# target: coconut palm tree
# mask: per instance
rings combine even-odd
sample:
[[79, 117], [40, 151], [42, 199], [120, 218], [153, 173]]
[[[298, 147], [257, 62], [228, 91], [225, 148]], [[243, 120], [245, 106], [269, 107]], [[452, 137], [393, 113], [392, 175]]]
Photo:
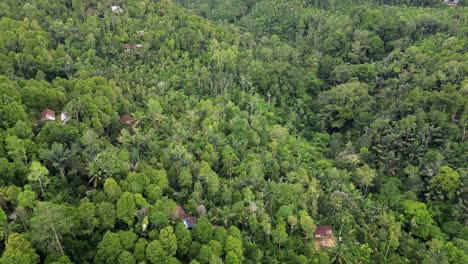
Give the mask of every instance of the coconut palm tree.
[[67, 148], [62, 144], [58, 143], [53, 143], [50, 149], [43, 152], [41, 156], [46, 161], [50, 163], [54, 168], [59, 170], [61, 176], [63, 181], [66, 182], [65, 171], [66, 173], [66, 168], [70, 166], [71, 161], [75, 155], [75, 151]]

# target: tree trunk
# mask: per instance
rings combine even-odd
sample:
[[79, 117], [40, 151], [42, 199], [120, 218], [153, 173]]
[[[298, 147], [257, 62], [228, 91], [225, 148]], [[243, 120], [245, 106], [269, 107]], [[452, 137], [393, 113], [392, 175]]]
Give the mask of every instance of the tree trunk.
[[387, 247], [384, 259], [386, 259], [386, 258], [388, 254], [391, 242], [393, 237], [390, 237], [390, 240]]
[[44, 193], [43, 186], [42, 185], [42, 181], [39, 177], [40, 189], [41, 187], [42, 196]]
[[62, 247], [57, 234], [55, 228], [55, 227], [52, 223], [52, 227], [56, 240], [56, 242], [59, 248], [60, 252], [62, 255], [63, 257], [64, 253], [62, 249]]

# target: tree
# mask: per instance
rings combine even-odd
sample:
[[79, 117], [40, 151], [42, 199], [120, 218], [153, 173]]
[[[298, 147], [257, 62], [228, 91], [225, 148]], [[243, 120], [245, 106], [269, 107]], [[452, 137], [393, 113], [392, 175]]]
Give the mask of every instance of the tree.
[[108, 178], [105, 180], [104, 187], [104, 191], [106, 194], [110, 202], [114, 203], [118, 200], [122, 193], [121, 189], [117, 183], [113, 178]]
[[5, 231], [6, 228], [8, 223], [7, 222], [7, 217], [5, 213], [1, 207], [0, 210], [0, 237], [3, 241], [4, 238], [8, 239], [7, 238], [8, 233], [6, 232]]
[[132, 194], [128, 192], [124, 192], [117, 202], [117, 208], [116, 212], [117, 214], [117, 218], [121, 220], [129, 226], [132, 226], [134, 222], [135, 214], [136, 210], [136, 206], [133, 194]]
[[295, 215], [289, 215], [287, 219], [287, 221], [290, 226], [290, 236], [292, 236], [293, 231], [294, 233], [295, 227], [296, 227], [298, 223], [298, 219], [297, 218]]
[[99, 221], [99, 228], [103, 230], [110, 229], [114, 227], [116, 219], [116, 212], [115, 207], [113, 204], [106, 202], [102, 202], [97, 205], [96, 210], [96, 214]]
[[0, 264], [10, 264], [17, 263], [32, 264], [39, 263], [39, 257], [36, 253], [30, 242], [25, 239], [19, 234], [14, 233], [10, 235], [6, 244], [5, 250], [2, 255], [0, 259]]
[[158, 240], [154, 240], [148, 244], [146, 251], [146, 258], [149, 262], [153, 264], [164, 263], [164, 262], [168, 256], [166, 250], [165, 252], [161, 244]]
[[353, 126], [356, 128], [361, 128], [364, 124], [368, 122], [369, 114], [374, 105], [375, 101], [368, 93], [368, 87], [366, 84], [358, 82], [350, 82], [333, 87], [330, 91], [322, 92], [319, 96], [319, 100], [320, 114], [325, 123], [327, 129], [334, 129], [347, 128]]
[[34, 211], [34, 216], [30, 219], [31, 235], [32, 235], [31, 240], [35, 243], [36, 247], [42, 249], [43, 251], [52, 255], [64, 255], [63, 243], [62, 242], [65, 235], [69, 234], [73, 226], [73, 221], [67, 212], [67, 208], [63, 205], [56, 204], [49, 202], [40, 202], [36, 204]]
[[372, 169], [366, 164], [366, 165], [356, 169], [356, 174], [358, 178], [358, 181], [364, 189], [364, 196], [365, 194], [366, 196], [368, 187], [372, 184], [373, 181], [376, 176], [376, 172]]
[[429, 185], [431, 188], [433, 198], [434, 197], [441, 196], [450, 199], [454, 198], [456, 194], [456, 190], [461, 186], [460, 176], [457, 172], [448, 166], [442, 166], [440, 169], [438, 174], [429, 181]]
[[27, 165], [28, 161], [27, 151], [26, 144], [27, 140], [21, 139], [16, 136], [7, 136], [5, 139], [5, 149], [7, 150], [7, 154], [15, 161], [17, 161]]
[[205, 245], [202, 245], [197, 255], [197, 260], [201, 263], [209, 263], [213, 256], [213, 253], [209, 246]]
[[207, 243], [212, 239], [213, 233], [213, 229], [211, 223], [205, 218], [203, 217], [198, 220], [197, 224], [193, 230], [192, 232], [193, 234], [193, 238], [198, 241], [202, 243]]
[[207, 187], [208, 194], [213, 195], [214, 195], [218, 192], [219, 188], [219, 182], [218, 175], [213, 171], [208, 163], [204, 161], [202, 161], [200, 167], [200, 171], [198, 176], [199, 180], [205, 183]]
[[136, 262], [135, 258], [131, 253], [127, 251], [124, 251], [119, 255], [117, 264], [135, 264]]
[[284, 222], [282, 219], [278, 220], [278, 221], [274, 230], [272, 230], [272, 233], [271, 233], [274, 244], [275, 242], [280, 247], [285, 243], [286, 243], [288, 239], [288, 235], [286, 232], [286, 227]]
[[89, 165], [87, 169], [88, 170], [88, 174], [90, 178], [90, 182], [93, 182], [95, 189], [102, 181], [108, 177], [114, 177], [119, 178], [124, 172], [124, 166], [122, 161], [114, 154], [105, 150], [104, 152], [99, 153]]
[[31, 186], [27, 185], [24, 186], [24, 191], [18, 194], [18, 206], [21, 207], [26, 207], [32, 209], [34, 206], [36, 199], [36, 193], [31, 190]]
[[146, 257], [146, 250], [148, 243], [148, 241], [143, 238], [139, 238], [136, 244], [135, 243], [135, 248], [133, 254], [133, 255], [138, 262], [144, 261]]
[[236, 255], [238, 259], [242, 261], [244, 260], [243, 249], [242, 241], [230, 235], [226, 238], [226, 239], [224, 248], [225, 252], [232, 252]]
[[406, 221], [411, 229], [412, 233], [424, 239], [426, 239], [429, 235], [433, 222], [432, 218], [430, 214], [426, 208], [426, 204], [420, 202], [416, 202], [408, 200], [404, 200], [402, 204], [406, 215]]
[[113, 263], [117, 263], [119, 256], [123, 251], [120, 241], [119, 235], [118, 234], [107, 231], [102, 239], [97, 246], [97, 250], [95, 258], [95, 263], [106, 263], [110, 264]]
[[315, 231], [315, 225], [313, 219], [304, 211], [302, 211], [301, 210], [299, 223], [301, 228], [304, 233], [306, 241], [306, 244], [308, 240], [312, 238]]
[[[92, 235], [94, 230], [99, 223], [98, 219], [96, 217], [96, 208], [94, 204], [90, 202], [85, 198], [79, 205], [76, 211], [76, 215], [75, 217], [78, 221], [79, 225], [77, 226], [78, 230], [78, 233], [82, 235]], [[112, 212], [107, 212], [110, 213]]]
[[54, 168], [58, 169], [63, 180], [66, 182], [65, 175], [67, 167], [69, 167], [75, 155], [74, 151], [70, 150], [60, 143], [54, 142], [51, 147], [51, 149], [46, 150], [42, 152], [41, 157], [45, 160], [51, 163]]
[[132, 231], [131, 230], [127, 231], [119, 231], [117, 234], [119, 237], [120, 244], [123, 250], [131, 251], [134, 247], [134, 245], [138, 238], [136, 234]]
[[190, 247], [190, 245], [192, 241], [192, 236], [190, 231], [181, 223], [178, 223], [176, 227], [175, 233], [177, 240], [177, 246], [178, 244], [177, 250], [180, 254], [185, 255], [187, 254]]
[[43, 186], [47, 185], [49, 183], [49, 179], [47, 177], [49, 173], [49, 171], [40, 163], [34, 160], [31, 164], [30, 168], [30, 172], [28, 175], [28, 180], [29, 180], [33, 182], [39, 182], [42, 194], [44, 194], [44, 191]]
[[165, 251], [169, 256], [172, 256], [176, 254], [178, 246], [177, 245], [177, 238], [173, 231], [173, 228], [170, 226], [164, 228], [160, 231], [159, 238], [161, 245]]

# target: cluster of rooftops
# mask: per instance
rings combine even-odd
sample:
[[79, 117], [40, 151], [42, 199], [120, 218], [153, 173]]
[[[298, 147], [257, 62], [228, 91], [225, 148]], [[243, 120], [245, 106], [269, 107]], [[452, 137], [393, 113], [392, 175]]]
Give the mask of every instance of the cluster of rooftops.
[[[314, 246], [317, 249], [328, 247], [333, 247], [336, 243], [331, 226], [326, 225], [317, 226], [314, 234], [315, 239]], [[187, 229], [193, 229], [196, 225], [197, 220], [196, 217], [188, 215], [185, 210], [182, 206], [179, 205], [176, 207], [177, 211], [177, 218], [181, 219]], [[43, 122], [52, 121], [56, 121], [56, 116], [54, 111], [50, 109], [44, 109], [41, 115], [41, 119]], [[124, 124], [131, 124], [134, 120], [134, 116], [127, 114], [121, 114], [120, 117], [120, 122]], [[65, 124], [69, 119], [69, 115], [63, 110], [60, 115], [60, 121]]]
[[[52, 121], [56, 121], [56, 115], [55, 111], [47, 108], [42, 111], [41, 116], [41, 121], [45, 122]], [[120, 115], [119, 119], [121, 123], [128, 124], [132, 123], [135, 119], [132, 115], [127, 114], [123, 114], [121, 115]], [[63, 111], [62, 111], [60, 115], [60, 121], [63, 123], [69, 122], [68, 121], [70, 117], [67, 112]]]
[[[331, 226], [325, 225], [316, 226], [314, 234], [314, 246], [317, 250], [323, 248], [330, 247], [334, 247], [336, 244], [336, 242]], [[196, 217], [188, 215], [185, 210], [182, 206], [179, 205], [176, 207], [177, 211], [177, 218], [181, 220], [184, 224], [187, 229], [193, 229], [196, 225], [197, 221]]]
[[[141, 48], [142, 46], [142, 44], [135, 44], [126, 43], [124, 46], [125, 51], [130, 51], [134, 49]], [[111, 6], [111, 11], [114, 13], [122, 13], [124, 10], [119, 6]], [[89, 15], [93, 15], [96, 14], [96, 10], [94, 8], [90, 7], [88, 7], [85, 12], [85, 13]], [[139, 30], [135, 32], [139, 35], [142, 35], [146, 32], [143, 30]]]

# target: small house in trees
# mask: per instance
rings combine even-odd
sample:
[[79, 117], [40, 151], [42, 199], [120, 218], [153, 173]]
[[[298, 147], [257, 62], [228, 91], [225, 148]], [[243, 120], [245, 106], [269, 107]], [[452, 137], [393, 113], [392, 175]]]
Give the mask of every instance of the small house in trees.
[[129, 124], [133, 122], [134, 121], [134, 117], [128, 114], [123, 114], [121, 115], [120, 116], [120, 123], [127, 124]]
[[189, 229], [189, 230], [194, 228], [196, 224], [196, 218], [192, 216], [189, 217], [185, 218], [184, 217], [183, 222], [184, 224], [187, 229]]
[[450, 6], [457, 6], [459, 1], [457, 0], [444, 0], [444, 3]]
[[143, 46], [140, 44], [135, 44], [137, 45], [130, 44], [126, 44], [125, 43], [124, 48], [126, 51], [130, 51], [134, 49], [140, 48]]
[[177, 212], [176, 213], [178, 218], [182, 220], [184, 224], [187, 229], [192, 229], [196, 224], [196, 218], [192, 216], [188, 216], [183, 207], [179, 205], [179, 206], [176, 207]]
[[66, 123], [69, 119], [69, 115], [64, 111], [62, 111], [60, 117], [60, 119], [62, 123]]
[[317, 226], [314, 234], [315, 242], [314, 240], [314, 245], [315, 249], [320, 249], [326, 247], [334, 247], [336, 244], [336, 240], [333, 234], [333, 232], [330, 226]]
[[142, 35], [146, 32], [143, 30], [139, 30], [135, 32], [139, 35]]
[[45, 111], [44, 109], [41, 115], [41, 120], [44, 122], [51, 121], [55, 121], [55, 112], [53, 110], [49, 109], [45, 109]]
[[123, 11], [123, 9], [119, 6], [111, 6], [111, 8], [112, 12], [117, 13], [122, 13]]
[[90, 7], [84, 12], [87, 14], [95, 14], [96, 12], [96, 10], [94, 8]]
[[183, 219], [187, 217], [187, 215], [183, 207], [179, 205], [176, 207], [177, 211], [177, 217]]

